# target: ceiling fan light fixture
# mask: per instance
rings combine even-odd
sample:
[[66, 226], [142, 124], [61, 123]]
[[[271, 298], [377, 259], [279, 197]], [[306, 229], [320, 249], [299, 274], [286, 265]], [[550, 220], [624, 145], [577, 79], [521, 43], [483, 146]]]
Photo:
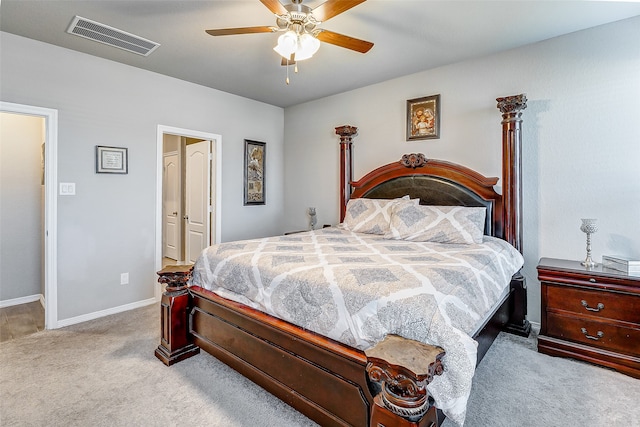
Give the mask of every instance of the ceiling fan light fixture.
[[310, 33], [303, 33], [299, 35], [294, 30], [290, 30], [279, 36], [277, 45], [273, 49], [284, 58], [289, 59], [294, 52], [297, 61], [300, 61], [311, 58], [318, 50], [320, 46], [320, 41]]

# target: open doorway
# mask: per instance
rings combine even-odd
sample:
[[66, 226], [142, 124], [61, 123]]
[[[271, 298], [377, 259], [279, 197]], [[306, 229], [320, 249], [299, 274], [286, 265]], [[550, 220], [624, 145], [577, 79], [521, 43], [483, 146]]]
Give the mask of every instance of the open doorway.
[[[191, 264], [202, 250], [211, 244], [220, 242], [221, 160], [221, 135], [159, 125], [158, 130], [158, 177], [156, 240], [156, 271], [168, 264]], [[159, 286], [155, 297], [160, 298]]]
[[[3, 289], [3, 299], [9, 294], [7, 305], [36, 298], [42, 302], [45, 310], [44, 325], [45, 329], [53, 329], [57, 327], [57, 217], [57, 110], [11, 103], [0, 102], [0, 111], [8, 121], [3, 123], [3, 157], [11, 153], [4, 151], [4, 144], [11, 141], [4, 141], [5, 124], [13, 122], [12, 127], [20, 122], [25, 126], [41, 128], [36, 139], [32, 157], [30, 161], [36, 163], [35, 184], [38, 188], [34, 192], [37, 202], [27, 209], [37, 210], [37, 212], [19, 212], [26, 218], [28, 214], [37, 215], [41, 226], [37, 228], [38, 236], [12, 236], [17, 239], [29, 239], [35, 241], [35, 245], [30, 251], [39, 253], [37, 265], [33, 265], [33, 259], [27, 256], [22, 257], [30, 264], [28, 268], [31, 272], [40, 270], [38, 292], [28, 291], [28, 295], [21, 295], [11, 298], [11, 292], [20, 291]], [[3, 179], [3, 182], [9, 182], [10, 186], [3, 190], [3, 207], [15, 209], [16, 205], [11, 202], [10, 193], [18, 193], [21, 199], [25, 197], [20, 188], [22, 178], [15, 176], [8, 180]], [[3, 268], [2, 284], [21, 283], [6, 275], [8, 269]], [[12, 240], [3, 235], [3, 252], [8, 249], [14, 251], [25, 243], [7, 248], [5, 245]], [[28, 226], [22, 224], [12, 229], [27, 231]], [[27, 267], [17, 267], [26, 271]], [[19, 164], [21, 174], [23, 165]], [[8, 259], [3, 255], [3, 262]], [[17, 266], [12, 261], [12, 268]]]

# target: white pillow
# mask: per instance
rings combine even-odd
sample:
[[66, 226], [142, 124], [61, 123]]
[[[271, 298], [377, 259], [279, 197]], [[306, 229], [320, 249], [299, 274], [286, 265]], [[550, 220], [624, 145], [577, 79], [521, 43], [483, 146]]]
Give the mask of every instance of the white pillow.
[[419, 199], [413, 199], [409, 200], [409, 195], [402, 198], [396, 199], [370, 199], [364, 198], [350, 199], [347, 204], [345, 216], [343, 223], [345, 229], [356, 232], [381, 235], [384, 235], [390, 231], [389, 227], [391, 215], [391, 207], [402, 201], [410, 202], [412, 204], [419, 204]]
[[415, 205], [408, 203], [399, 203], [392, 206], [391, 211], [390, 230], [385, 234], [385, 238], [390, 239], [424, 242], [465, 244], [475, 244], [482, 243], [485, 225], [486, 207], [438, 206], [431, 206]]

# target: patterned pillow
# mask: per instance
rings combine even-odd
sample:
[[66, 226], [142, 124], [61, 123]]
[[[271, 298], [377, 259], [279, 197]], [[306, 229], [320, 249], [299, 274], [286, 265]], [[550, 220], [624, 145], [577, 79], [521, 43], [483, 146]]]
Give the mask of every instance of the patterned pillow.
[[390, 239], [424, 242], [447, 243], [467, 244], [482, 243], [485, 225], [486, 207], [436, 206], [425, 206], [406, 203], [400, 203], [393, 206], [391, 212], [390, 231], [385, 234], [385, 238]]
[[350, 199], [347, 204], [345, 216], [343, 223], [344, 228], [351, 231], [371, 234], [384, 235], [390, 232], [389, 226], [392, 206], [401, 201], [405, 200], [411, 204], [418, 204], [420, 199], [415, 199], [409, 200], [409, 195], [399, 199], [368, 199], [364, 198]]

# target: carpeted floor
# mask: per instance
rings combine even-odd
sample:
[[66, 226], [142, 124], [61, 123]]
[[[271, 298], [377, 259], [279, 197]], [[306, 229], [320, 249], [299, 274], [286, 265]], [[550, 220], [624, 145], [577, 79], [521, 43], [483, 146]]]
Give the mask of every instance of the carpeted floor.
[[[58, 330], [38, 332], [32, 335], [0, 344], [0, 426], [226, 426], [314, 426], [313, 422], [207, 354], [201, 354], [167, 369], [152, 353], [159, 343], [159, 307], [154, 305]], [[535, 337], [526, 339], [502, 333], [476, 371], [466, 427], [503, 426], [640, 426], [640, 381], [612, 371], [569, 360], [550, 357], [536, 353]], [[445, 427], [451, 427], [452, 423], [445, 421]]]

